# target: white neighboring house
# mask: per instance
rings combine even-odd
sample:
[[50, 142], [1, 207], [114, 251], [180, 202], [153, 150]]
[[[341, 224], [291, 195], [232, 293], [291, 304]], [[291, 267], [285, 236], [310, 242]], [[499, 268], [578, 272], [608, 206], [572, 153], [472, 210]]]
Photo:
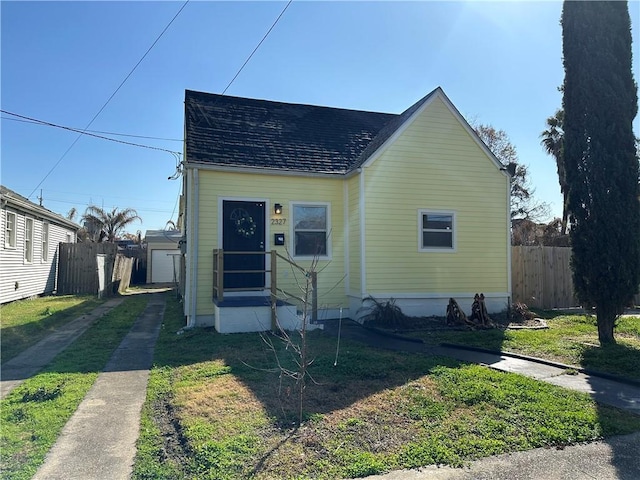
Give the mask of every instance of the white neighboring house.
[[0, 186], [0, 204], [1, 208], [0, 227], [2, 234], [0, 249], [0, 304], [33, 296], [51, 294], [56, 290], [59, 248], [59, 243], [76, 243], [79, 225], [29, 200], [4, 186]]
[[182, 237], [182, 233], [178, 231], [156, 230], [147, 230], [145, 234], [145, 241], [147, 245], [147, 272], [146, 283], [176, 283], [180, 281], [181, 263], [181, 254], [179, 246], [179, 242]]

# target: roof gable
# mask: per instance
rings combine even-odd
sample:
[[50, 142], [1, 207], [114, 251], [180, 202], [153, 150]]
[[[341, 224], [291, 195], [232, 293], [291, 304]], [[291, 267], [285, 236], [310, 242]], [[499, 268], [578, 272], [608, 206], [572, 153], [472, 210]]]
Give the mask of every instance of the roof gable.
[[243, 98], [185, 90], [185, 155], [187, 163], [198, 163], [224, 167], [276, 170], [294, 172], [344, 175], [375, 160], [422, 112], [436, 98], [441, 98], [449, 110], [498, 168], [502, 170], [502, 165], [470, 126], [439, 86], [400, 114], [392, 114]]

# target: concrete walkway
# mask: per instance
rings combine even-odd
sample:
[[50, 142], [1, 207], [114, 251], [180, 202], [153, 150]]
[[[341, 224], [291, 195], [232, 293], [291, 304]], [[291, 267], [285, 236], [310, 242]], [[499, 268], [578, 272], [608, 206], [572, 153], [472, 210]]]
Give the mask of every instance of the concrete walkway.
[[598, 441], [587, 444], [570, 446], [562, 449], [552, 448], [540, 448], [527, 451], [488, 457], [471, 463], [469, 467], [459, 468], [430, 466], [419, 469], [398, 471], [383, 475], [369, 476], [366, 480], [568, 480], [636, 480], [640, 478], [640, 457], [639, 452], [640, 432], [629, 435], [609, 438], [605, 441]]
[[[549, 480], [603, 480], [640, 480], [640, 431], [631, 435], [615, 437], [587, 444], [570, 446], [561, 449], [545, 448], [490, 457], [475, 461], [465, 468], [456, 468], [431, 466], [413, 470], [404, 470], [366, 478], [373, 480]], [[344, 321], [340, 329], [340, 336], [379, 348], [450, 357], [466, 362], [480, 364], [502, 371], [516, 373], [566, 388], [587, 393], [600, 403], [611, 405], [640, 415], [640, 386], [580, 371], [575, 367], [524, 356], [449, 346], [430, 346], [420, 342], [367, 329], [352, 321]], [[338, 335], [338, 323], [329, 321], [325, 326], [325, 332], [330, 335]]]
[[153, 293], [145, 310], [136, 321], [131, 330], [123, 340], [75, 413], [67, 423], [57, 441], [47, 455], [44, 463], [32, 479], [37, 480], [104, 480], [124, 480], [130, 478], [136, 450], [135, 446], [139, 433], [141, 409], [145, 399], [147, 383], [155, 346], [162, 322], [165, 308], [165, 296]]
[[[622, 381], [587, 372], [575, 366], [571, 366], [536, 358], [500, 352], [483, 351], [469, 347], [460, 347], [449, 345], [434, 346], [425, 344], [418, 340], [391, 335], [363, 327], [354, 321], [349, 320], [342, 323], [341, 336], [379, 348], [455, 358], [462, 361], [484, 365], [497, 370], [516, 373], [566, 388], [590, 394], [598, 402], [624, 409], [632, 413], [640, 415], [640, 384]], [[334, 321], [325, 323], [324, 331], [330, 335], [338, 335], [338, 324]]]
[[2, 366], [0, 386], [0, 399], [5, 398], [9, 393], [26, 379], [34, 375], [49, 363], [100, 318], [122, 302], [123, 298], [112, 298], [90, 312], [75, 319], [62, 326], [53, 333], [7, 362]]

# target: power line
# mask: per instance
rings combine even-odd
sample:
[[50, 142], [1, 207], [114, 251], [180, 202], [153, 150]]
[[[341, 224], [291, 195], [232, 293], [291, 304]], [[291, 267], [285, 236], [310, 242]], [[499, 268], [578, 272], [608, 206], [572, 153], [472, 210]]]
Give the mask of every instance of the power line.
[[162, 148], [115, 139], [91, 133], [86, 130], [82, 130], [70, 127], [63, 126], [42, 120], [40, 120], [3, 110], [0, 109], [0, 112], [5, 114], [14, 116], [29, 122], [42, 125], [58, 128], [78, 133], [81, 135], [85, 135], [122, 144], [167, 152], [176, 155], [181, 155], [181, 152], [174, 151]]
[[[100, 134], [125, 137], [146, 139], [166, 141], [183, 142], [185, 139], [180, 139], [161, 137], [148, 136], [129, 134], [119, 133], [106, 131], [92, 130], [83, 130], [79, 128], [75, 127], [60, 127], [69, 129], [73, 131], [79, 131]], [[39, 125], [43, 125], [43, 122], [38, 120], [30, 120], [18, 118], [4, 117], [0, 117], [2, 120], [6, 120], [25, 123]]]
[[258, 49], [262, 44], [271, 32], [292, 2], [294, 0], [290, 0], [287, 4], [276, 19], [260, 41], [248, 57], [235, 75], [223, 91], [221, 95], [223, 96], [232, 84], [236, 79]]
[[[89, 128], [110, 102], [130, 77], [145, 58], [176, 19], [189, 2], [189, 0], [186, 0], [178, 11], [141, 58], [131, 70], [120, 84], [86, 126], [83, 130], [83, 132]], [[84, 133], [80, 133], [60, 158], [47, 173], [30, 194], [27, 198], [30, 198], [33, 194], [63, 160], [76, 143], [77, 143]]]

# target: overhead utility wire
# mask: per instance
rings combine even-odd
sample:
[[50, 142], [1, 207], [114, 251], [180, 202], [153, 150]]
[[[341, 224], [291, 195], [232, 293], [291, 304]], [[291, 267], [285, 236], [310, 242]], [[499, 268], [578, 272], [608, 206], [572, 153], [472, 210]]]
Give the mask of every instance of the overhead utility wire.
[[66, 130], [80, 133], [80, 135], [85, 135], [118, 143], [133, 146], [167, 152], [176, 155], [181, 155], [181, 152], [174, 151], [162, 148], [125, 141], [111, 138], [104, 136], [91, 133], [86, 130], [82, 130], [70, 127], [59, 125], [45, 121], [32, 118], [21, 115], [4, 110], [0, 110], [1, 113], [14, 116], [28, 121], [32, 123], [49, 126]]
[[255, 53], [271, 32], [290, 5], [293, 0], [289, 0], [289, 1], [266, 33], [248, 57], [235, 75], [223, 91], [221, 95], [223, 96], [245, 67]]
[[62, 161], [88, 128], [89, 128], [106, 107], [121, 88], [126, 82], [168, 29], [176, 19], [189, 2], [191, 0], [186, 0], [182, 6], [162, 31], [145, 53], [128, 74], [99, 110], [83, 130], [83, 133], [80, 133], [68, 148], [29, 195], [27, 198], [30, 198], [48, 177]]
[[[62, 128], [67, 128], [71, 130], [87, 132], [92, 133], [126, 137], [146, 139], [167, 141], [182, 142], [185, 140], [180, 139], [161, 137], [148, 136], [111, 132], [106, 131], [90, 130], [83, 130], [79, 128], [75, 127], [67, 127], [59, 126]], [[38, 120], [30, 120], [18, 118], [0, 117], [0, 119], [31, 124], [43, 125], [42, 121]], [[10, 115], [12, 113], [6, 112]]]

